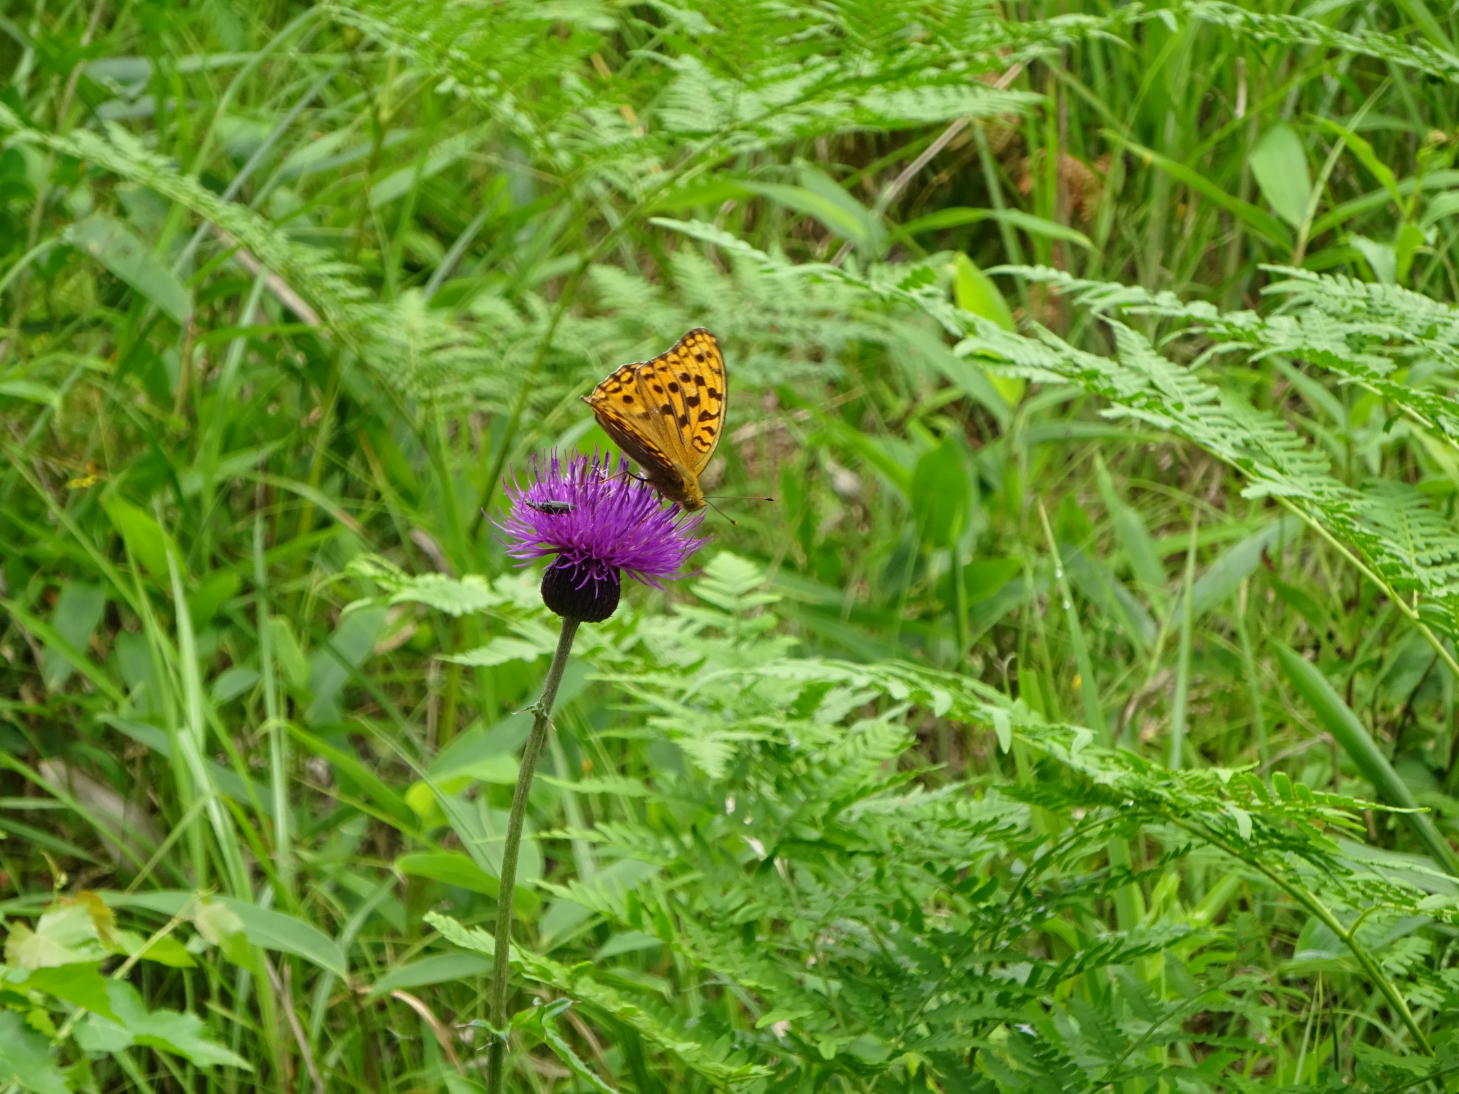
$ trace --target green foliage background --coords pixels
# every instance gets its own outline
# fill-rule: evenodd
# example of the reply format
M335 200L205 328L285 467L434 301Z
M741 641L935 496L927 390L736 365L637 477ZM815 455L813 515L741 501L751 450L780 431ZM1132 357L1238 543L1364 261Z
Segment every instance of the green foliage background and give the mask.
M145 2L0 5L0 574L0 1087L25 1090L482 1089L485 986L505 809L556 623L493 534L502 477L537 452L605 443L577 398L613 366L657 352L696 324L719 334L731 369L730 423L707 485L723 498L698 576L666 593L632 587L618 616L580 636L533 801L517 905L520 951L510 1090L1452 1090L1459 1079L1456 739L1459 282L1459 20L1442 4L1172 4L401 2L243 5Z

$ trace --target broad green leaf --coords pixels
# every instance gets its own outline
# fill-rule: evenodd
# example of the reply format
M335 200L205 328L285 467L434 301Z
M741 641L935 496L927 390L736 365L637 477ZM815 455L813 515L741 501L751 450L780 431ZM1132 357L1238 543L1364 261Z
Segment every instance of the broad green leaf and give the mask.
M191 314L191 298L187 290L166 265L153 254L151 248L120 222L102 214L94 214L69 226L63 234L66 241L92 257L180 325L188 322Z
M959 252L954 259L954 299L959 308L992 322L1006 330L1013 331L1015 326L1011 311L993 281L965 255ZM1021 377L1007 376L984 369L990 382L1010 407L1016 407L1022 399L1028 382Z
M885 225L880 215L856 199L839 183L814 163L802 162L796 168L801 186L808 192L830 204L840 208L846 216L860 225L861 240L853 240L867 252L874 254L882 251L886 232Z
M491 962L486 957L475 954L452 953L434 954L396 966L374 983L369 992L372 996L400 989L412 989L442 983L452 983L484 975L491 970Z
M963 567L962 577L970 603L976 603L994 597L1022 572L1023 564L1017 558L1001 557L980 557L974 559Z
M38 1094L66 1094L72 1088L53 1059L51 1046L46 1039L27 1027L24 1016L15 1010L0 1010L0 1085L17 1085L20 1089Z
M387 618L387 611L382 607L369 607L347 613L323 646L313 652L310 658L310 688L312 699L306 711L306 722L311 725L332 724L338 720L341 708L341 693L353 674L369 656Z
M499 879L488 874L463 853L452 851L420 852L399 856L394 861L394 868L404 875L426 878L493 897L500 891Z
M257 669L250 666L236 666L225 669L213 678L209 691L209 698L212 703L218 706L228 703L257 686L261 679L261 674Z
M218 947L226 959L243 968L253 969L257 964L255 952L250 945L241 920L224 902L207 899L194 902L192 919L200 935L211 944Z
M1195 582L1191 590L1192 610L1196 619L1225 601L1260 564L1264 552L1276 550L1280 545L1291 542L1302 534L1303 527L1298 517L1286 516L1276 520L1223 551Z
M211 571L199 579L197 586L189 594L189 602L194 628L201 629L211 622L221 607L238 593L242 585L242 580L238 570L229 568Z
M991 710L990 720L1000 752L1007 753L1012 745L1012 731L1011 718L1008 711L996 708Z
M1397 283L1398 265L1396 250L1392 243L1372 239L1363 235L1353 234L1347 238L1348 244L1358 252L1367 264L1374 280L1391 285Z
M971 506L972 488L965 464L965 446L949 438L922 456L918 461L912 477L911 500L922 542L932 547L947 548L955 544L966 526Z
M647 209L652 212L675 212L703 208L712 208L728 201L743 199L751 194L739 180L720 177L707 178L699 178L671 189L654 199Z
M110 978L102 974L99 961L33 969L21 980L12 974L9 983L23 984L26 989L44 993L66 1003L110 1017L112 1012L108 993Z
M1429 228L1439 221L1459 213L1459 191L1451 190L1434 195L1426 204L1420 222L1420 226L1425 229Z
M954 292L956 304L962 309L996 324L1005 330L1014 331L1016 327L1012 314L1003 296L989 277L965 254L959 253L954 256Z
M175 968L195 967L197 963L187 949L183 941L174 934L165 934L158 937L144 936L133 931L121 930L116 933L117 941L127 955Z
M157 578L165 578L168 573L168 547L172 549L172 556L181 559L181 554L168 532L152 518L152 513L146 512L121 497L112 495L102 498L101 507L111 519L111 524L121 535L131 557L141 563L144 570Z
M173 557L182 558L169 535L150 514L118 496L110 495L102 498L102 507L123 540L130 555L140 563L149 574L164 578L168 572L168 550L170 546Z
M303 694L308 687L309 673L308 659L296 635L291 621L285 617L274 615L268 618L267 623L269 644L273 652L275 664L282 670L289 685Z
M318 928L292 915L271 909L267 909L236 898L218 897L239 919L244 934L250 942L263 948L297 955L343 978L349 976L347 959L340 945Z
M1295 130L1288 123L1280 122L1266 131L1253 148L1249 163L1258 186L1266 200L1283 220L1294 227L1300 227L1307 217L1312 193L1312 187L1304 148Z
M436 795L436 800L456 838L487 877L499 877L508 814L503 810L490 809L480 802L467 800L461 796L441 793ZM520 846L514 899L519 908L534 911L541 900L532 887L543 874L543 850L534 837L534 827L529 820Z
M51 623L57 633L77 652L88 649L93 632L100 621L107 602L105 592L101 586L81 581L67 581L62 587L51 616ZM42 678L47 688L53 690L59 688L71 677L75 670L71 660L48 647L42 656Z
M32 402L58 410L62 404L61 393L53 386L21 379L0 380L0 396Z
M427 829L439 827L448 823L448 819L440 804L440 797L435 786L425 782L417 782L410 785L402 796L405 803L419 822L419 827Z
M40 968L99 961L112 953L112 948L103 943L91 908L85 903L77 902L54 907L43 913L33 928L21 921L12 921L5 945L5 964L24 968Z
M1426 243L1424 231L1416 224L1406 220L1400 224L1395 235L1393 246L1395 265L1395 283L1406 284L1414 260Z
M461 790L471 783L478 782L509 786L515 783L520 762L515 754L508 752L485 753L473 758L464 750L451 758L449 767L441 763L439 772L433 764L430 771L431 779L441 788L453 793Z
M940 230L986 221L1005 224L1030 234L1065 242L1090 250L1095 246L1087 235L1069 226L1016 209L989 209L958 207L950 207L941 209L907 222L895 230L894 238L908 238L924 232Z
M98 1012L91 1012L81 1016L75 1028L76 1043L85 1051L91 1053L115 1053L120 1052L132 1046L133 1040L128 1032L113 1021Z
M741 183L744 188L788 209L814 218L836 235L851 242L861 250L874 254L880 250L885 234L882 223L876 215L849 195L833 180L818 169L807 165L800 169L801 186L745 181Z
M746 189L788 209L814 218L836 235L859 245L866 239L867 231L862 218L850 212L837 203L830 201L801 187L783 183L744 182Z
M124 981L110 980L108 986L116 1026L128 1033L134 1044L159 1049L180 1055L199 1067L229 1066L251 1071L251 1065L235 1053L205 1036L203 1022L196 1016L163 1008L148 1011L136 989Z

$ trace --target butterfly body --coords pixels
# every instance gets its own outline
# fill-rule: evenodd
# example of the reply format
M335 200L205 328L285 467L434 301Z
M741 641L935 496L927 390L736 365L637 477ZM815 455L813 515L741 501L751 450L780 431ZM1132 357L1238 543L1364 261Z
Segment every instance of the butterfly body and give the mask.
M726 373L717 338L705 328L694 328L666 352L650 360L623 365L602 381L584 400L592 409L600 425L624 453L639 464L646 478L665 498L692 512L706 505L699 478L713 455L722 430L726 401Z

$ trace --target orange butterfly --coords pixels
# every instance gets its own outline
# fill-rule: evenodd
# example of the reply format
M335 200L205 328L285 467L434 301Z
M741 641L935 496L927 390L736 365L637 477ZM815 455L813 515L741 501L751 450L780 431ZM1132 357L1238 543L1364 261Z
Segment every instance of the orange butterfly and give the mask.
M684 335L672 348L651 360L622 365L601 382L584 400L593 410L598 422L624 453L640 465L646 477L662 496L689 511L701 509L707 504L698 480L714 453L722 431L726 402L726 370L717 339L705 328L695 328Z

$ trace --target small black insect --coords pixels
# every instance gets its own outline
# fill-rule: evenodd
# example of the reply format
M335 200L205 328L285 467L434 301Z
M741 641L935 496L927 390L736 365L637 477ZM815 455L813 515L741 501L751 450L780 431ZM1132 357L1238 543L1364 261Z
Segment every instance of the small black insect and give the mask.
M575 511L576 505L570 502L552 499L542 501L526 500L525 504L537 511L552 515L561 515Z

